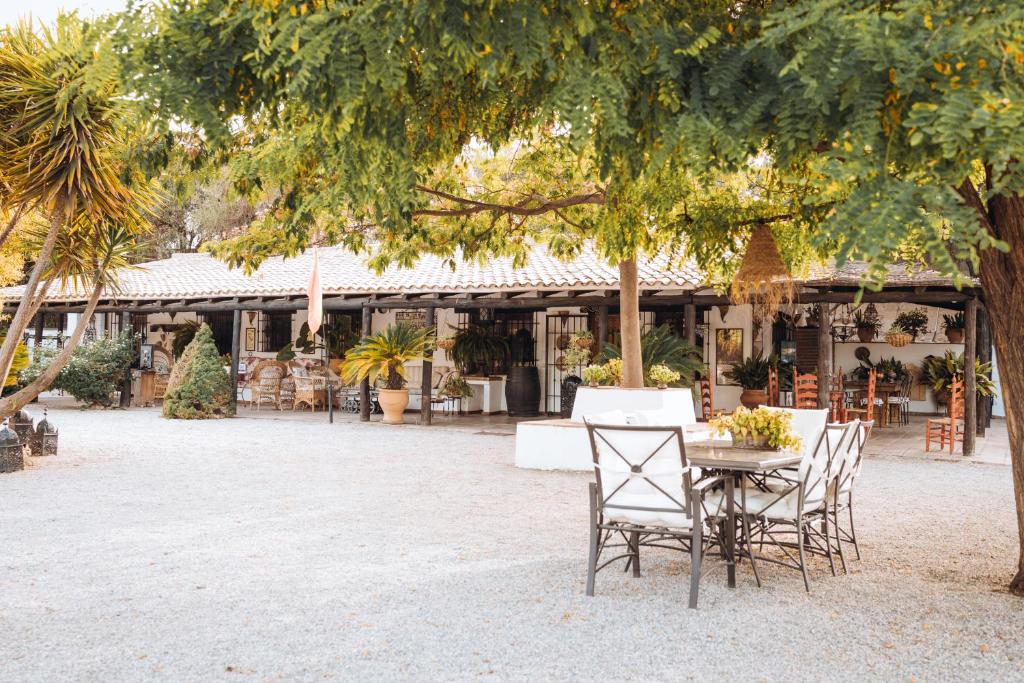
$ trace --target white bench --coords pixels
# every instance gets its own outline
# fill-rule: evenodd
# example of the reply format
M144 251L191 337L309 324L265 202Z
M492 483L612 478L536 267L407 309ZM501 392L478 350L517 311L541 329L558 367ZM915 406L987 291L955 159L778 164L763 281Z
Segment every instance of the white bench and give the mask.
M706 423L697 423L691 389L626 389L614 387L580 387L577 392L572 418L529 421L517 423L515 461L517 467L532 469L590 471L594 469L588 433L582 418L601 414L613 410L621 410L625 412L659 411L678 416L678 425L684 429L684 440L688 442L707 440L712 434Z

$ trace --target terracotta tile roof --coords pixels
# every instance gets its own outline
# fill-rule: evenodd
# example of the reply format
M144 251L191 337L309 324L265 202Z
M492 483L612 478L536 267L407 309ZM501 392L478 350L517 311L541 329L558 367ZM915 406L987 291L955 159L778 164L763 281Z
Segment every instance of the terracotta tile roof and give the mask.
M887 266L886 287L945 286L952 286L952 279L936 270L926 269L907 263L898 263ZM803 283L810 286L845 286L854 287L859 286L868 269L867 262L851 261L838 269L832 264L816 267Z
M411 268L390 267L379 276L367 266L367 256L353 254L340 248L320 249L321 280L325 294L384 294L446 292L500 292L504 291L617 289L618 270L604 262L592 249L587 249L574 261L564 262L542 248L537 248L523 267L515 268L509 258L494 258L482 264L478 262L458 262L454 270L445 259L425 255ZM311 266L311 251L294 258L269 257L252 276L202 253L184 253L120 272L118 292L110 292L104 299L198 299L240 296L271 296L304 295ZM706 288L706 283L694 263L673 264L667 253L638 262L641 289L694 290ZM857 286L866 270L866 264L853 262L836 271L826 266L816 267L804 283L813 286L832 285ZM949 286L951 280L934 271L909 272L905 266L890 266L889 286ZM51 290L48 301L74 301L86 298L83 293L70 290ZM20 286L0 289L0 295L7 300L20 296Z

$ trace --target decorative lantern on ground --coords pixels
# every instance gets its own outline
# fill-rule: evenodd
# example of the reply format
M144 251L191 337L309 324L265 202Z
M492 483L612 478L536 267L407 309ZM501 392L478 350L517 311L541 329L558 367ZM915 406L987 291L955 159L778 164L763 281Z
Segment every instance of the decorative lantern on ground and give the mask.
M16 433L8 427L8 422L5 420L0 431L0 473L5 473L17 471L24 469L24 451Z
M30 443L33 432L33 419L27 410L21 409L12 417L12 428L24 448L28 448Z
M32 456L49 456L57 454L58 436L58 431L54 425L48 421L45 408L43 418L38 424L33 435L32 446Z

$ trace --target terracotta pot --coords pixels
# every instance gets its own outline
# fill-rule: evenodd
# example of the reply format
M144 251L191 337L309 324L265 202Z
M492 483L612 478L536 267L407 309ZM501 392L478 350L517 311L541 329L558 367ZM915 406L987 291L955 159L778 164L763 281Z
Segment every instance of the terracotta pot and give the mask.
M962 343L964 338L964 330L961 328L946 328L946 334L947 338L950 343Z
M864 343L868 343L872 342L875 338L876 334L876 329L869 327L864 328L857 328L857 334L860 342Z
M585 338L578 338L574 340L574 344L577 348L582 349L590 349L592 345L592 340Z
M740 397L740 401L743 406L749 409L755 409L760 405L767 404L768 400L767 393L764 389L744 389Z
M409 402L409 394L407 389L380 389L379 394L378 401L384 414L382 422L386 424L402 424L404 421L403 414Z
M329 368L335 375L340 375L340 369L344 359L340 358L333 358L329 360Z

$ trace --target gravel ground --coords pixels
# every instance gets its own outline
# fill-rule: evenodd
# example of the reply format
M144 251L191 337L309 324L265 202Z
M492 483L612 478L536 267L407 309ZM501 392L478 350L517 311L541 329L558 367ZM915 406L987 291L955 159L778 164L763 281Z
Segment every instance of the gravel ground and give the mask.
M59 409L50 414L61 429L61 455L0 479L2 589L0 593L0 679L5 681L144 680L192 681L409 679L788 680L1004 680L1024 677L1024 603L1004 592L1016 555L1010 471L1004 466L873 457L866 465L857 500L864 558L848 576L832 578L824 564L815 565L809 596L797 572L764 568L765 588L756 589L748 567L740 567L738 588L726 589L722 569L704 578L699 611L686 610L688 561L669 551L647 553L640 580L613 570L598 575L597 597L584 597L587 475L523 471L513 468L513 438L447 429L241 419L192 423L163 421L153 410L93 412Z

